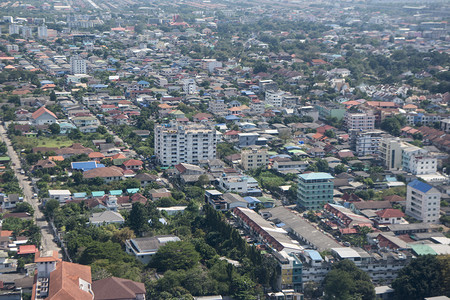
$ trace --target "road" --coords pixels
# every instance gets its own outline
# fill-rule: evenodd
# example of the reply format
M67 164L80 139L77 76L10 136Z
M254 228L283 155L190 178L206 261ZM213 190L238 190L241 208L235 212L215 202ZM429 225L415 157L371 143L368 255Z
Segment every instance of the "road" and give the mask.
M30 183L25 175L20 174L19 170L22 169L21 162L17 154L14 150L12 146L11 142L7 135L6 131L3 125L0 128L0 136L1 140L5 142L7 146L8 154L10 158L12 163L14 164L13 169L18 180L19 184L23 191L25 201L31 204L35 212L34 215L34 219L38 227L40 227L42 235L41 242L41 249L44 251L57 250L61 258L62 256L61 248L53 241L54 237L50 227L43 214L39 209L39 204L37 198L33 198L33 192Z

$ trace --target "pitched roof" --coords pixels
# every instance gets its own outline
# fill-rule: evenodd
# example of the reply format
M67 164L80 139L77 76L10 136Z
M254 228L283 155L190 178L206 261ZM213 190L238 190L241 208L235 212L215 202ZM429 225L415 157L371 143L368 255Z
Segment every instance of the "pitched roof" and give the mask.
M54 113L47 109L43 106L37 110L32 114L32 119L36 119L38 118L45 113L47 113L54 117L56 120L57 118L57 117Z
M136 298L136 294L145 294L145 287L144 283L135 282L130 280L115 277L111 277L92 282L92 287L96 300L123 299L132 299Z
M92 294L81 289L80 279L90 283L92 282L91 275L91 267L63 261L58 263L55 270L50 273L49 288L48 300L91 300L94 298Z
M430 185L421 181L416 179L408 184L408 186L420 191L420 192L425 193L426 193L434 187Z
M113 166L109 167L106 167L98 168L90 170L84 172L83 175L84 178L92 178L99 177L103 178L108 177L121 177L123 176L123 172L120 168Z
M381 218L400 218L404 217L404 213L401 211L397 209L387 208L389 209L384 209L380 211L374 212Z
M131 159L126 161L122 164L125 166L139 166L143 165L143 162L139 160Z

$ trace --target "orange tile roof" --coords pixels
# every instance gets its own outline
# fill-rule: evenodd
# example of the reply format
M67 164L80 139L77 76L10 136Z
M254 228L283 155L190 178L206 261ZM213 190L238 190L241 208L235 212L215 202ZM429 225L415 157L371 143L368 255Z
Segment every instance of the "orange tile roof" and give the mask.
M48 113L55 118L57 118L57 117L54 113L49 110L44 107L46 106L44 106L40 108L33 113L32 116L33 119L36 119L45 113Z
M12 236L13 232L14 231L6 230L1 230L0 233L0 237L8 237Z
M52 253L45 253L46 256L41 256L41 252L39 251L35 253L35 262L52 262L56 261L58 262L62 260L58 257L58 252L54 250L50 252Z
M38 250L35 245L20 245L19 247L18 254L21 255L36 253Z
M100 152L92 152L88 154L88 157L91 158L103 158L106 156Z
M52 161L64 161L64 157L62 156L49 156L48 159Z
M80 288L80 279L92 284L91 271L91 267L73 263L63 261L58 263L55 270L50 273L49 288L49 292L47 300L93 300L94 295Z

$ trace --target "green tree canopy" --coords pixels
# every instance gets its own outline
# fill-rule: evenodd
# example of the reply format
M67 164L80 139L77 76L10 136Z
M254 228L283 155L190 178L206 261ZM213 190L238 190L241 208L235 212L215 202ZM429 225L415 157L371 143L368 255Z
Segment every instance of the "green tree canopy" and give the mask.
M196 265L200 260L200 254L196 251L194 246L191 242L185 241L179 241L175 242L169 242L159 249L157 253L154 256L150 263L150 266L157 269L159 272L168 270L189 269Z
M325 299L342 300L353 299L351 298L357 297L363 300L370 300L375 299L375 291L369 275L360 269L350 260L343 260L333 265L333 269L327 274L324 281Z

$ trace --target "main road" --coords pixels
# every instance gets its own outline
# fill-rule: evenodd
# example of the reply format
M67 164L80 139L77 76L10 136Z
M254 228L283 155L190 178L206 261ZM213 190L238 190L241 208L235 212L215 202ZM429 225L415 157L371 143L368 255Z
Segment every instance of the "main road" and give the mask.
M39 209L38 197L33 197L33 193L31 185L29 181L27 181L27 177L19 172L22 168L21 162L17 154L13 148L11 142L3 125L0 125L0 137L2 141L6 143L7 147L8 156L10 157L13 169L16 177L17 177L19 184L23 191L25 201L31 204L34 210L34 219L37 225L41 230L41 249L44 251L57 250L61 257L61 248L53 241L54 237L51 229L43 214Z

